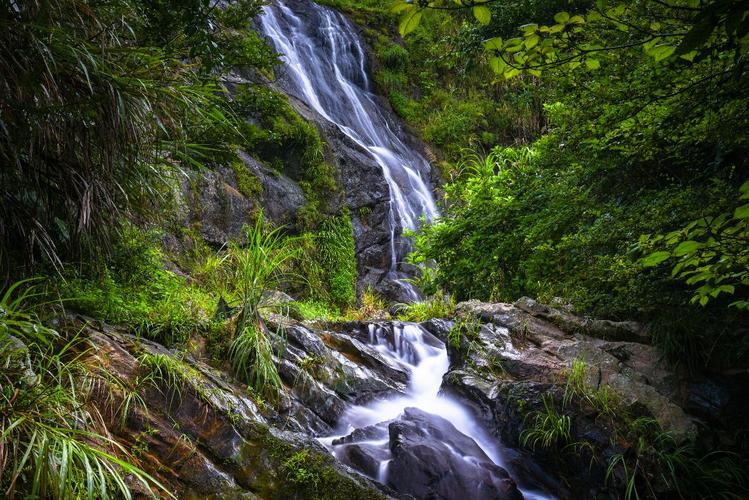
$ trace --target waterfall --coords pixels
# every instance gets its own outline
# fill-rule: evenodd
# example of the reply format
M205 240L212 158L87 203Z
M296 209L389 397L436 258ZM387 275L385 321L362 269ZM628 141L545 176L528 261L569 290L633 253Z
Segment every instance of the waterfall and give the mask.
M262 30L284 62L284 70L279 83L284 92L301 100L352 140L380 166L389 191L389 215L391 259L390 272L396 273L398 241L404 229L415 229L421 217L429 221L438 215L428 179L429 163L422 155L408 147L399 136L386 110L373 92L366 68L366 52L354 25L338 12L308 1L285 2L278 0L264 8L260 21ZM499 445L475 420L468 409L452 398L440 393L442 378L450 366L445 345L418 325L411 323L393 323L392 330L386 333L380 326L370 325L369 342L386 358L410 373L407 393L371 401L365 405L352 405L338 421L337 435L319 439L335 454L343 450L336 440L356 429L364 429L396 419L411 407L445 418L462 434L471 438L489 459L498 465L505 465ZM373 478L385 484L391 457L385 430L367 445L380 448L381 458ZM531 491L523 491L526 498L546 498Z
M297 11L280 0L263 8L263 13L260 19L262 31L281 55L286 69L280 82L285 92L298 98L337 127L371 156L381 168L390 193L389 209L390 242L391 254L390 271L395 273L398 257L396 244L404 229L415 229L421 216L428 221L438 215L428 178L430 165L422 155L408 147L393 129L387 113L371 90L371 84L366 70L364 46L353 24L338 12L311 2L304 2L304 9ZM293 2L297 9L301 2Z

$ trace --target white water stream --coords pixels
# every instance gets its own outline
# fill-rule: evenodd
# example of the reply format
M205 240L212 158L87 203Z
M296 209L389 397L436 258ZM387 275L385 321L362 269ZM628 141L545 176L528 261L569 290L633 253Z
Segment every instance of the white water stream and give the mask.
M369 341L379 352L410 372L409 383L406 394L374 401L364 406L353 406L340 419L336 435L319 440L335 453L337 448L332 444L334 440L355 430L398 418L409 407L415 407L448 420L458 431L473 439L494 463L506 469L510 469L502 456L501 446L474 418L467 408L451 397L440 392L443 376L448 370L449 364L447 350L444 344L416 323L393 323L393 333L391 337L380 327L369 324ZM544 493L521 488L524 498L528 500L538 500L554 498ZM381 461L377 480L385 483L389 459ZM386 445L387 440L380 442L368 442L373 445Z
M390 193L390 236L391 256L390 271L395 271L398 258L396 242L403 229L415 229L421 216L430 220L438 214L427 176L431 167L426 159L403 142L391 125L387 113L371 90L365 62L365 50L354 25L338 12L311 2L289 2L277 1L264 7L260 19L262 30L282 58L285 68L282 80L284 91L297 97L338 128L371 156L381 168Z

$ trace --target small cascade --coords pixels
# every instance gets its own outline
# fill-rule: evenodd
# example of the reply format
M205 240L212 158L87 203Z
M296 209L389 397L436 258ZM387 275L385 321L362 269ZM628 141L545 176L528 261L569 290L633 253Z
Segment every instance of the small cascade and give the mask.
M407 370L410 374L408 387L405 394L377 400L362 406L352 406L340 419L336 435L320 439L339 459L343 459L342 453L351 442L346 437L360 433L365 437L354 444L378 451L372 456L379 456L379 466L369 475L383 484L387 484L388 467L392 458L388 445L388 423L401 417L407 408L415 408L447 420L462 434L472 439L493 463L504 468L509 468L502 456L502 447L474 418L467 408L451 397L440 393L443 375L448 371L449 363L447 350L445 344L416 323L394 322L380 325L374 324L368 325L369 342L382 354ZM534 491L521 490L525 499L547 499L548 495ZM478 464L481 458L468 455L462 457L466 462Z

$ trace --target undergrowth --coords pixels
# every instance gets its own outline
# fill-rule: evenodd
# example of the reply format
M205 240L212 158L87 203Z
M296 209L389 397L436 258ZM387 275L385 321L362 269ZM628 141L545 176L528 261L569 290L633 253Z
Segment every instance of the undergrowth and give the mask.
M40 299L28 282L16 282L7 289L0 299L0 352L7 363L0 375L0 483L3 494L9 498L50 498L57 499L80 498L133 498L126 477L142 485L148 491L157 487L163 495L171 496L155 479L138 467L122 445L110 438L95 406L88 400L86 391L82 391L79 382L87 378L88 372L81 360L87 349L86 341L77 335L67 335L45 326L29 307L30 302Z

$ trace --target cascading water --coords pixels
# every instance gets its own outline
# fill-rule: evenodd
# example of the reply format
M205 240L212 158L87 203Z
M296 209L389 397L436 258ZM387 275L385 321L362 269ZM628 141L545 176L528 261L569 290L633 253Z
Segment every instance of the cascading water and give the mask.
M398 254L397 245L403 229L415 229L421 216L430 220L438 214L427 177L430 167L424 157L407 146L395 133L387 117L388 113L379 103L377 98L371 91L366 68L363 45L352 23L338 12L311 2L294 2L292 8L280 0L265 7L260 20L262 30L282 57L286 70L282 77L281 84L285 92L298 98L337 127L371 156L381 168L390 193L390 272L395 273L398 259L405 256ZM304 3L304 9L295 10Z
M396 242L404 228L415 229L420 216L429 220L438 215L428 181L429 165L425 158L408 147L395 133L385 110L372 92L367 74L363 45L353 25L340 13L305 0L287 4L279 0L264 8L261 23L262 30L282 57L286 70L280 83L284 91L298 98L337 127L371 156L381 168L390 193L391 272L395 273L398 256ZM463 435L470 437L481 450L476 453L500 466L504 465L498 443L487 434L466 409L455 400L439 393L443 377L449 366L447 351L444 344L418 325L411 323L394 323L388 332L380 326L370 325L369 341L383 356L409 373L409 384L405 394L374 401L364 406L351 406L339 421L338 435L320 439L336 455L344 446L339 439L358 429L374 429L375 433L364 445L377 448L378 466L371 476L383 483L387 481L390 452L388 447L387 422L397 419L411 407L446 419ZM469 464L478 463L478 457L459 456ZM525 498L547 498L524 490Z
M407 370L410 374L408 387L405 394L374 401L364 406L352 406L340 419L336 436L319 439L337 456L346 445L339 438L350 434L357 429L369 428L396 419L410 407L414 407L447 420L461 433L471 438L497 466L508 468L502 456L500 444L479 425L468 410L456 400L440 392L443 375L448 371L449 363L446 345L416 323L397 322L392 324L392 330L387 330L380 326L369 324L369 342L384 356ZM364 444L378 447L383 451L376 479L381 482L386 482L390 457L387 435L387 426L383 426L379 435ZM528 500L553 498L546 494L521 488L524 498ZM476 457L462 456L463 460L472 461Z

